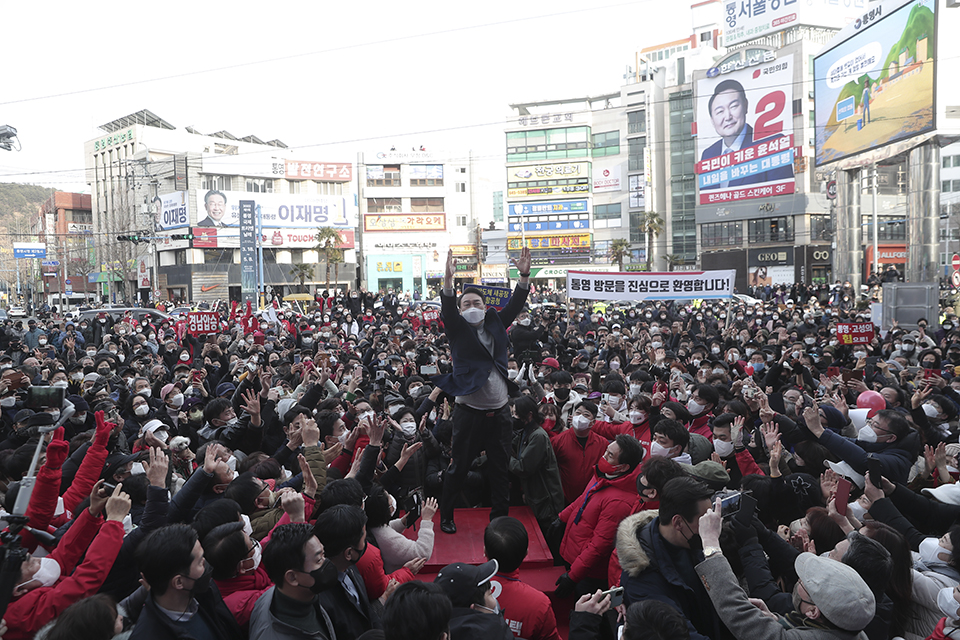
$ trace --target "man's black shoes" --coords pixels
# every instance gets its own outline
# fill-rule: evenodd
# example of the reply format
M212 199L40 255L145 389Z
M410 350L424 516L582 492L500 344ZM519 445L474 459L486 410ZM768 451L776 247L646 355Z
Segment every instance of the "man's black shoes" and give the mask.
M441 520L440 527L441 531L448 534L455 534L457 531L456 525L452 519L448 520Z

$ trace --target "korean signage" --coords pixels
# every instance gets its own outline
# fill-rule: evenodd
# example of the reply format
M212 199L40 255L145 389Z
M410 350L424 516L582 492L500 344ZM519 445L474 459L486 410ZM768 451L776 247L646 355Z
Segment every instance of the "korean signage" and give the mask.
M734 292L735 270L714 271L655 273L632 273L628 272L596 273L584 271L567 271L567 293L569 298L578 299L619 301L668 300L731 298Z
M476 245L470 244L454 244L449 247L454 256L477 256L477 249Z
M13 245L13 250L14 258L46 258L46 245L43 243L18 243L16 241Z
M566 220L529 222L524 222L521 230L521 223L517 222L511 222L508 227L510 233L531 232L551 232L568 231L587 230L591 227L589 219L568 219Z
M73 234L89 234L93 233L93 224L75 223L71 222L67 224L68 233Z
M308 179L317 181L334 182L351 182L353 177L352 163L338 163L311 161L288 160L284 161L284 177L288 180L303 180Z
M863 7L856 16L854 35L814 59L814 81L816 134L816 165L820 165L932 130L935 126L934 112L935 0L914 0L887 14L882 10L890 4L871 3L870 8Z
M727 47L799 25L804 25L839 29L866 6L868 0L724 0L723 44Z
M838 323L836 326L836 333L839 343L843 345L870 344L874 338L874 325L871 323Z
M508 248L511 250L520 250L525 246L533 250L542 250L572 248L589 248L591 244L591 234L578 234L576 235L532 236L527 236L526 238L516 237L512 237L508 238Z
M187 191L176 191L168 194L162 194L153 200L152 205L154 209L154 230L158 232L190 226L189 204Z
M645 208L645 191L646 187L644 174L629 176L629 208L633 209L638 208L642 209Z
M98 152L127 143L132 143L134 140L134 131L131 127L126 130L119 131L93 141L93 148L94 152Z
M545 202L521 203L511 203L508 208L508 215L513 216L539 215L569 213L585 213L589 212L588 201L584 199L580 200L561 200Z
M762 286L782 284L791 284L795 282L794 263L794 250L792 246L788 248L752 249L748 250L748 286Z
M420 179L443 180L443 165L438 164L436 165L409 165L409 175L410 179Z
M593 177L593 190L596 194L598 192L621 191L621 166L617 165L609 168L599 169Z
M724 75L709 76L698 81L696 102L698 162L696 166L700 205L722 203L790 194L795 192L793 114L794 55L788 54L769 62Z
M151 280L148 268L144 259L138 260L137 277L140 289L151 289Z
M394 231L446 231L446 213L412 213L390 214L375 213L364 215L364 232Z
M569 123L574 121L573 113L568 112L566 113L520 116L517 120L517 124L522 127L529 126L545 126L549 125Z
M256 202L248 199L238 202L240 230L240 249L241 293L243 302L255 302L257 273L256 272L256 241L255 212Z
M315 229L319 227L357 227L357 209L351 197L349 205L343 196L257 193L255 197L263 228ZM195 190L198 211L196 226L207 227L238 226L240 210L239 200L251 197L249 192Z
M514 188L508 189L508 197L512 198L525 197L539 197L549 195L572 195L576 194L589 193L590 189L590 184L577 184L575 185L568 185L548 187Z
M220 331L220 321L217 312L189 312L187 320L187 329L190 335L195 336L211 333L216 333Z
M508 183L527 181L552 180L574 178L586 178L590 176L590 164L585 162L576 162L572 163L558 163L525 165L507 168L508 175L507 179Z
M434 152L429 152L424 150L405 152L392 150L388 152L376 152L376 159L383 162L406 163L428 161L432 160L435 156Z
M268 153L251 153L245 152L237 155L206 153L201 155L201 171L206 174L237 175L248 177L257 177L273 179L285 177L284 158L278 158ZM177 165L181 165L185 156L175 156L175 167L179 173L180 169ZM178 175L177 184L177 190L185 190L183 184Z
M261 240L262 246L277 249L298 248L315 249L317 245L316 233L308 230L297 230L263 229ZM194 236L193 243L193 248L236 248L240 246L240 229L234 228L193 227L192 232ZM339 233L341 240L340 249L355 249L355 229L340 229Z
M463 287L473 287L482 291L485 304L499 311L505 307L513 292L510 288L490 286L481 284L468 284Z

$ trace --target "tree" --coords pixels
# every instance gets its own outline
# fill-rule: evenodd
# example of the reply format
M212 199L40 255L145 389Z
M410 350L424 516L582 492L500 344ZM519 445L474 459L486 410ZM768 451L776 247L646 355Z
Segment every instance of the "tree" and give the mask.
M680 264L684 261L682 256L677 254L667 254L660 257L668 264L668 271L673 271L673 267Z
M664 222L662 218L654 211L644 212L641 222L641 227L645 235L646 241L647 271L651 271L652 259L652 246L651 237L655 237L662 233Z
M609 258L617 263L620 272L624 271L624 258L630 256L630 243L628 239L618 238L612 240L609 251Z
M293 265L289 272L289 275L299 281L299 284L301 292L306 292L305 281L314 277L315 271L315 265L299 263Z
M329 227L319 227L315 237L318 243L316 249L324 258L326 273L326 288L329 293L330 287L330 271L331 261L337 265L337 280L339 265L343 260L344 252L342 248L342 237L337 229Z

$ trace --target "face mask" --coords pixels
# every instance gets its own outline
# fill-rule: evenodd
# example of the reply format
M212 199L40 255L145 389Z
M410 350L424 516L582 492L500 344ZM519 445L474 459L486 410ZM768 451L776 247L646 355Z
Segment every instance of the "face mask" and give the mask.
M749 357L753 355L756 351L756 349L752 348L746 348L745 351L747 357Z
M620 368L620 362L618 361L611 361L609 365L611 370L619 370Z
M410 436L414 435L416 432L416 422L413 420L404 420L399 423L401 430L405 435Z
M59 419L60 415L60 411L51 411L53 412L48 412L55 422Z
M739 354L735 352L728 354L728 361L731 362L735 362L739 359Z
M866 509L858 502L860 501L855 501L848 504L848 511L853 517L862 522L866 513Z
M45 557L40 559L41 566L30 580L17 586L20 587L34 580L40 582L42 587L51 587L58 581L61 574L61 567L55 559L49 557Z
M922 407L925 414L928 418L936 418L940 413L939 409L932 404L926 402Z
M877 433L868 425L866 425L858 431L857 440L867 443L873 443L877 442Z
M43 346L47 344L47 339L43 338L38 340L39 345Z
M60 380L58 381L53 383L51 386L58 388L61 388L66 389L68 386L68 382L65 380Z
M189 361L190 357L189 353L185 352L180 355L179 359L184 362Z
M816 344L815 343L817 338L813 337L808 337L804 338L804 340L805 344L810 345Z
M667 457L670 453L670 449L665 448L654 440L651 444L651 456L658 456Z
M175 394L170 400L171 404L175 409L179 409L183 405L184 401L184 397L182 393Z
M608 476L615 475L618 473L615 467L611 464L604 458L601 458L597 463L596 467L599 474L607 475Z
M858 351L853 353L854 357L858 359L867 357L867 353L863 351Z
M718 355L720 352L721 351L719 347L715 346L711 348L711 353L715 355Z
M518 370L510 369L508 371L508 379L510 380L514 380L516 379L519 372Z
M318 594L337 586L339 583L337 569L330 560L325 559L319 568L309 573L314 580L314 584L309 587L312 592Z
M631 396L637 395L637 394L641 393L642 389L642 385L636 384L631 384L630 387L630 392Z
M655 341L651 342L651 347L654 349L658 349L662 347L662 342L658 341Z
M81 414L75 414L69 418L69 421L74 424L83 424L86 419L86 412Z
M437 422L436 421L437 415L435 410L434 410L432 411L431 411L428 417L429 421L433 423Z
M558 388L554 390L554 394L555 398L564 402L569 398L570 390L566 388Z
M206 593L210 589L213 567L204 560L204 572L199 578L193 579L188 576L183 576L194 581L193 587L189 589L191 595L196 595Z
M699 367L701 363L703 361L697 358L695 358L691 360L692 363L695 368L699 368Z
M466 310L462 312L462 315L465 320L466 321L471 324L476 324L482 322L484 318L485 314L484 310L475 307Z
M688 411L694 416L698 415L704 411L705 406L698 403L691 398L688 402L686 406Z
M524 319L519 321L520 325L525 327L530 326L531 322L532 321L528 318L524 318Z
M571 419L571 424L575 431L579 433L585 432L590 426L592 421L589 417L578 414L575 414Z
M628 414L628 418L632 424L641 424L646 420L647 416L646 412L638 411L630 411Z
M932 537L928 537L921 542L918 548L919 554L922 561L929 566L933 564L943 564L949 560L952 556L952 552L940 546L938 538ZM941 553L947 556L948 560L944 560L938 557Z
M911 352L915 349L915 345L911 344L903 344L901 348L903 351L907 352Z
M409 392L410 396L414 398L418 397L422 390L422 386L414 386L416 387L411 387L409 388Z
M150 412L150 408L147 404L143 404L136 407L134 411L136 415L141 417L146 415Z
M253 531L251 522L249 516L245 514L241 514L241 519L244 521L243 530L248 536L253 536Z
M727 442L716 439L715 438L713 442L715 451L720 457L724 458L732 454L734 450L734 444L731 442Z

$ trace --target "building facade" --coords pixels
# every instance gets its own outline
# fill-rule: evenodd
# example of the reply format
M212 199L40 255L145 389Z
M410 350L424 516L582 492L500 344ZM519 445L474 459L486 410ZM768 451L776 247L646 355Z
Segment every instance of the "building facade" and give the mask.
M37 232L38 240L47 245L47 258L40 261L40 270L43 289L33 303L62 307L66 304L79 304L89 300L96 295L97 287L87 277L96 270L96 237L93 232L93 224L90 195L57 191L39 206L33 226Z

